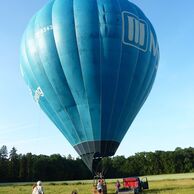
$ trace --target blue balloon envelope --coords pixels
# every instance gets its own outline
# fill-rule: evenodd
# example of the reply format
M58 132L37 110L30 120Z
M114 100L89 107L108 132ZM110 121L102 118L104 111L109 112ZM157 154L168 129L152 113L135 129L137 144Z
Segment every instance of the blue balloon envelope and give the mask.
M24 79L31 91L34 99L67 139L81 157L90 170L92 170L94 158L110 156L114 155L119 145L135 117L145 101L152 87L157 71L159 56L159 48L155 32L150 22L139 8L127 0L55 0L49 2L33 17L24 33L21 46L21 71Z

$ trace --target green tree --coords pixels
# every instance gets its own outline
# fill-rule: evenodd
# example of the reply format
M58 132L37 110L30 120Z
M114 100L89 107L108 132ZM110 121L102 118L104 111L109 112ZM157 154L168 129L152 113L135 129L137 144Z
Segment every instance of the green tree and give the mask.
M20 158L19 165L19 176L18 177L20 181L27 181L28 172L27 171L27 159L26 155L22 155Z
M12 181L17 181L19 173L19 157L17 153L17 151L15 147L13 147L9 153L9 180Z
M7 160L8 153L7 146L3 145L0 149L0 182L5 182L9 181L8 168L8 158Z
M8 155L8 152L7 147L8 146L4 145L0 148L0 159L7 159Z
M185 157L184 154L184 150L180 148L176 148L174 152L174 156L175 170L176 173L183 173L184 171L184 161Z
M27 168L26 172L27 170L26 174L27 172L26 180L29 181L33 181L33 165L34 157L31 153L27 153L26 156L27 164Z
M121 177L125 176L126 172L125 174L125 170L124 167L126 162L126 158L123 156L115 156L117 157L113 157L112 162L112 166L115 171L115 177Z

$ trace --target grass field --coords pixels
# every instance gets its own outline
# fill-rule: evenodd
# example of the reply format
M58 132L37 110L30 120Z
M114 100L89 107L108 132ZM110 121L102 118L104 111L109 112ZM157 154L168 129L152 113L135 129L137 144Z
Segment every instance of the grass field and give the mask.
M150 188L148 191L144 191L143 194L194 194L194 173L190 173L186 174L179 174L165 175L151 176L147 176L148 178ZM75 189L78 191L78 194L91 194L92 192L92 181L74 181L56 182L52 182L44 183L45 194L71 194L71 191ZM31 194L32 183L16 183L14 184L0 184L0 194ZM115 193L115 189L114 187L116 180L112 179L111 180L107 180L108 194L113 194Z

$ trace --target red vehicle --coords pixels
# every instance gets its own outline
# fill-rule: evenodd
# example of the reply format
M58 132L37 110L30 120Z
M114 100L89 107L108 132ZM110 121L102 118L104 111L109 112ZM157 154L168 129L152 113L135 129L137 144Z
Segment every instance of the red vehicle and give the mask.
M139 177L129 177L127 178L123 178L123 188L119 189L119 190L118 194L127 194L132 193L137 194L141 192L141 191L145 189L149 189L148 181L146 177L141 179L141 181Z

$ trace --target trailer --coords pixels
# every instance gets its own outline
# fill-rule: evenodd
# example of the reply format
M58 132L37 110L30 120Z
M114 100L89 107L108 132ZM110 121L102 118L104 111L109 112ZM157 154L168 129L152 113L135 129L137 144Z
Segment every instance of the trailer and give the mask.
M149 188L147 177L141 178L141 179L138 177L129 177L127 178L123 178L123 188L121 188L119 189L118 194L138 194L144 190Z

